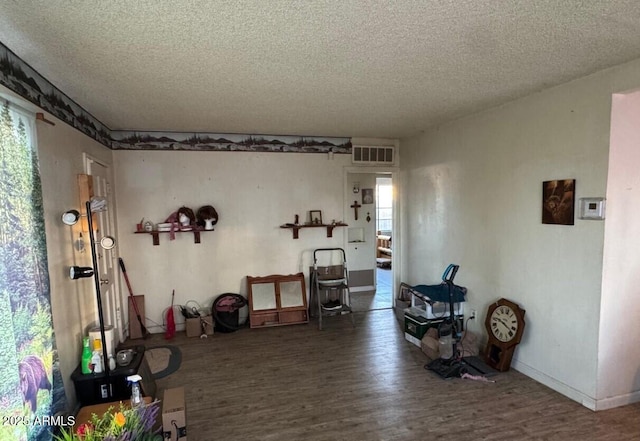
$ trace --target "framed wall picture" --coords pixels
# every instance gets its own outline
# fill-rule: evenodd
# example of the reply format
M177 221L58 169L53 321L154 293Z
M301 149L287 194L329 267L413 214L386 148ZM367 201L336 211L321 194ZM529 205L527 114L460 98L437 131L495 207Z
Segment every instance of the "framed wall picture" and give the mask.
M321 210L312 210L308 213L310 213L309 222L309 224L314 225L322 225L323 223Z
M368 189L362 189L362 204L373 204L374 202L374 190L370 188L366 188Z
M575 179L562 179L562 180L543 181L542 214L542 224L574 225L575 199Z

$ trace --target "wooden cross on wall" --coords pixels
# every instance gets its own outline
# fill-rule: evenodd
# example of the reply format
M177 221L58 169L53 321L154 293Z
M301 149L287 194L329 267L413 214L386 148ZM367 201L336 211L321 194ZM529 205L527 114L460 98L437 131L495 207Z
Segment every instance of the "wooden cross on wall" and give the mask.
M358 208L362 207L361 206L357 201L354 201L354 204L349 207L354 208L355 218L355 220L358 220Z

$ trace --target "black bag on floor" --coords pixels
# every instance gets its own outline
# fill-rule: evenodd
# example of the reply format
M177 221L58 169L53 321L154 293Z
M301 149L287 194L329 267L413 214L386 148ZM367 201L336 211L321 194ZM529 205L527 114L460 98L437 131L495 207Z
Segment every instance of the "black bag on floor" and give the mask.
M225 293L216 298L212 306L212 314L215 320L215 332L228 333L233 332L245 326L245 323L240 323L240 309L248 305L247 299L239 294L231 293Z

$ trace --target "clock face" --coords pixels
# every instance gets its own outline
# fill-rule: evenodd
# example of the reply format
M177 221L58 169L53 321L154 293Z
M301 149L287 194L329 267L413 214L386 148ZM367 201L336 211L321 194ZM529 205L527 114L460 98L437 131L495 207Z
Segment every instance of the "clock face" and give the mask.
M496 308L491 315L490 320L490 328L493 335L501 342L508 342L514 338L518 329L519 324L517 316L509 306L501 305Z

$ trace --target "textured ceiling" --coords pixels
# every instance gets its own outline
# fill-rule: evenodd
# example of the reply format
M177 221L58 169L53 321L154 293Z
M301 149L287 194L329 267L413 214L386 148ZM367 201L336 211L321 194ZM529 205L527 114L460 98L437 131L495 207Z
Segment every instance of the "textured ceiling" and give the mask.
M499 104L596 71L640 57L640 1L624 1L588 0L440 0L406 1L320 0L220 0L216 1L136 0L69 1L65 0L5 0L0 3L0 41L111 129L122 129L398 138L408 136L435 124Z

